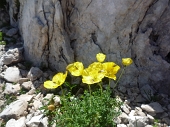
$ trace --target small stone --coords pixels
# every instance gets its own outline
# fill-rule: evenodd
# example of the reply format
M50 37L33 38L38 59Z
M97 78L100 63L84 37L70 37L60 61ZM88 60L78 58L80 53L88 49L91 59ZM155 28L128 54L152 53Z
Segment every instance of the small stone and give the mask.
M25 111L26 111L28 104L26 101L20 100L18 100L13 102L8 106L6 106L4 110L0 113L0 117L3 118L17 118L23 114L24 112Z
M10 49L3 55L2 55L1 59L3 64L8 65L12 63L15 63L21 61L23 58L22 54L23 50L23 48L13 48L15 49Z
M53 98L54 102L54 103L56 106L60 104L60 97L58 96L56 96Z
M129 118L129 125L133 127L145 127L149 122L149 121L147 117L137 116L132 116L130 117Z
M154 122L154 117L148 114L147 115L147 116L149 120L149 121L152 125Z
M25 117L21 117L21 118L17 120L13 119L11 119L7 122L5 127L26 127L25 122Z
M127 124L128 122L128 115L126 113L122 112L120 116L119 114L119 118L121 119L121 123Z
M5 85L5 89L3 93L8 94L17 94L21 89L20 84L18 84L14 85L10 83L6 83Z
M17 99L20 100L26 100L24 101L30 102L32 100L33 96L34 95L21 94L23 95L18 96Z
M139 94L135 99L134 101L138 103L141 103L146 101L146 99L142 97L143 96Z
M36 67L32 67L28 73L27 77L32 81L33 81L39 78L43 75L43 73L40 69Z
M124 124L118 124L117 127L128 127Z
M29 79L27 78L20 78L18 82L20 84L24 83L25 82L29 81Z
M31 81L26 82L22 83L22 85L21 85L24 89L29 90L30 90L33 85Z
M21 77L19 69L15 67L11 67L7 68L7 70L5 72L4 79L10 82L14 82L14 83L18 82Z
M42 104L40 100L34 100L33 105L35 110L40 109L38 108L42 107Z
M157 102L152 102L154 103L146 104L142 104L141 107L142 109L150 113L161 113L165 111L163 110L161 105Z
M13 28L9 30L8 31L6 34L6 35L11 37L17 33L18 31L18 29L17 28Z
M131 113L130 112L129 108L130 108L127 104L123 104L121 107L122 110L127 114Z
M45 117L41 120L41 122L43 125L43 127L48 127L48 119L49 118Z
M166 117L161 120L163 121L168 125L170 125L170 118Z
M31 118L32 119L25 124L29 127L39 127L40 122L41 124L41 120L43 116L41 113L41 115L35 116Z

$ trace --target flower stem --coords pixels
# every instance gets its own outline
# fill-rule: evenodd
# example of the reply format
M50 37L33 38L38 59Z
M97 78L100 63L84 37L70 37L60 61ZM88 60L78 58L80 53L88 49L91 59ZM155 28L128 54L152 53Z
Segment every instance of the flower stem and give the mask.
M101 94L102 95L103 88L102 87L101 82L98 83L98 84L100 88Z
M62 96L64 96L64 92L63 91L62 86L60 86L62 92Z
M114 89L116 87L122 76L125 71L125 67L123 67L123 69L120 75L113 88Z
M90 93L90 108L91 106L91 88L89 84L88 85Z

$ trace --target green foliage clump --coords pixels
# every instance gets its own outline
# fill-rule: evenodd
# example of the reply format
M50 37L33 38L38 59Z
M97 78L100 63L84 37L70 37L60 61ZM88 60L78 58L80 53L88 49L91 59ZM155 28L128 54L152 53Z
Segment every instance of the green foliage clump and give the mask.
M77 62L70 64L66 67L67 71L64 73L58 73L50 80L44 82L44 87L48 89L56 89L60 87L62 92L62 96L60 97L61 101L59 105L55 105L53 98L49 101L49 103L41 108L46 116L48 116L50 126L56 123L56 127L113 127L117 125L114 121L120 114L120 107L122 103L115 97L111 96L112 92L110 88L110 80L116 80L114 87L115 88L123 73L125 67L130 65L134 61L130 58L123 58L122 63L124 68L118 79L116 75L120 68L118 65L113 62L104 62L106 56L100 52L96 56L98 62L95 62L89 65L88 68L84 68L83 63ZM73 76L81 76L82 79L82 83L86 84L89 90L85 90L81 96L79 93L78 97L72 93L73 88L77 86L71 85L65 81L69 71ZM109 79L108 87L104 91L102 86L104 77ZM69 90L64 91L62 87L64 83L68 88L69 86Z

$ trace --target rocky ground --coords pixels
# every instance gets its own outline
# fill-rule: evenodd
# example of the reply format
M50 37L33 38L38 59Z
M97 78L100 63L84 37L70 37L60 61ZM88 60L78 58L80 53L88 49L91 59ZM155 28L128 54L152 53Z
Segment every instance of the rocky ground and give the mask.
M55 73L48 69L39 68L31 66L30 62L24 60L23 53L24 50L22 44L21 39L18 40L17 29L13 28L4 28L0 30L4 32L9 36L3 39L10 41L7 45L0 45L0 107L0 127L48 127L48 118L44 116L42 112L39 108L47 104L46 99L50 99L54 94L47 94L43 86L43 82L47 79L51 78ZM118 94L123 103L122 108L121 106L122 114L115 120L117 123L117 127L165 127L170 126L170 99L168 95L157 93L147 84L140 89L138 87L128 88L119 85L117 89L114 92ZM60 100L59 96L55 95L55 103L58 103ZM15 37L17 41L13 44L11 38Z

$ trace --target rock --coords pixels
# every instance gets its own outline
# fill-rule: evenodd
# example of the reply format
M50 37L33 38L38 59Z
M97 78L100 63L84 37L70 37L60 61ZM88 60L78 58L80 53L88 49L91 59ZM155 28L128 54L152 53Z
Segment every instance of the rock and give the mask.
M27 110L28 103L26 101L20 100L18 100L13 102L8 106L6 106L4 110L0 113L0 117L3 118L15 118L15 119L22 115L23 115L24 111Z
M28 73L27 77L32 81L33 81L39 78L43 75L43 73L40 69L36 67L32 67Z
M127 124L129 122L128 119L128 115L126 113L122 112L120 116L119 114L119 117L121 121L121 123Z
M40 124L43 116L41 113L41 115L35 116L31 118L32 119L25 124L29 127L39 127Z
M9 49L3 56L2 54L1 60L3 64L8 65L12 63L15 63L21 61L23 58L22 54L23 50L23 48L16 48L12 49Z
M8 67L10 68L6 68L8 69L6 70L4 75L4 79L10 82L14 82L14 83L18 82L21 77L19 69L16 67Z
M170 118L166 117L161 120L163 121L168 125L170 125Z
M149 120L150 123L153 124L155 119L154 118L154 117L148 114L147 115L147 116Z
M21 87L27 90L30 90L33 85L31 81L27 81L29 82L23 82L21 86L23 86Z
M145 127L149 122L148 118L147 117L137 116L132 116L130 117L129 118L129 126L136 127L136 126L139 127Z
M31 95L23 94L17 97L18 100L22 100L25 101L30 102L34 96L35 95Z
M42 101L43 105L47 105L50 99L51 100L52 99L54 95L52 94L47 94L43 99Z
M29 79L27 78L20 78L18 82L20 84L24 83L25 82L29 81Z
M137 96L134 101L138 103L146 102L146 99L140 94L138 95Z
M22 118L17 119L19 120L11 119L7 122L5 127L26 127L25 122L25 117L20 117Z
M17 94L21 89L20 84L18 84L14 85L10 83L6 83L5 85L5 89L3 93L8 94Z
M130 112L129 108L131 107L127 106L129 105L123 104L121 107L123 111L127 114L131 113Z
M46 117L44 117L41 122L43 125L43 127L48 127L49 122L48 124L48 118Z
M17 28L13 28L9 30L8 31L6 34L6 35L11 37L17 33L18 31L18 29Z
M151 86L147 84L145 85L140 88L141 94L143 97L149 101L151 101L152 97L153 97L154 93L153 89L150 87Z
M118 124L117 127L128 127L124 124Z
M161 105L157 102L153 102L149 104L142 104L141 107L142 109L150 113L161 113L165 111L163 110Z
M34 100L33 105L34 106L34 110L38 110L39 108L43 106L41 101L39 100Z
M56 96L52 99L54 100L54 104L57 106L58 105L60 105L61 101L59 96Z

